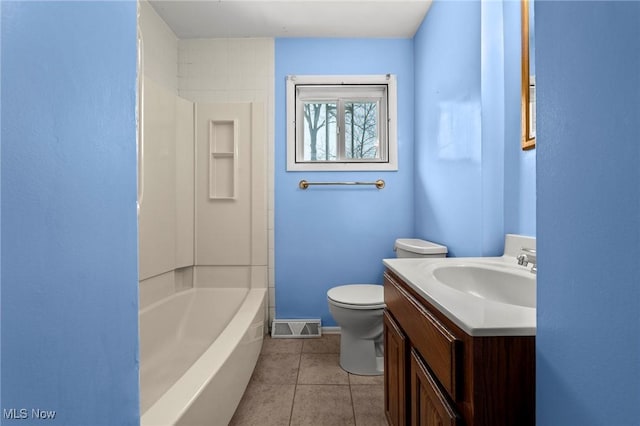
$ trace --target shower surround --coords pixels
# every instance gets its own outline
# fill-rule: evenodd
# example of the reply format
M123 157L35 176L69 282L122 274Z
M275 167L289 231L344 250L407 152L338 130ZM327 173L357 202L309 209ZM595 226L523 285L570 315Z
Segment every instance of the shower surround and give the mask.
M179 40L146 2L142 2L140 18L144 61L142 124L143 131L142 198L139 220L140 248L141 423L153 422L160 417L174 425L213 417L224 424L231 418L257 360L268 315L268 239L269 231L268 192L269 147L272 140L269 117L272 112L273 62L261 65L273 50L273 40ZM224 395L225 404L215 407L197 402L199 397L209 398ZM181 368L169 369L163 360L188 359ZM160 378L159 372L169 371L172 378ZM265 74L261 80L251 73ZM243 66L244 73L232 71ZM213 67L212 60L224 65Z

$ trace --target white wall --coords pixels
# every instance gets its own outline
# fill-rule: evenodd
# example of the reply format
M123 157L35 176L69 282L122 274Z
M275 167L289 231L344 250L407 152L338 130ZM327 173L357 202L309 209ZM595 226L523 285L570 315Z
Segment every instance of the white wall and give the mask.
M145 0L139 1L139 28L143 37L144 48L143 52L144 62L144 74L164 87L177 91L178 83L177 73L178 53L178 40L176 36L173 32L159 16L150 4Z
M141 308L192 283L190 267L194 265L195 282L202 281L203 285L258 286L269 286L270 312L273 318L274 294L273 252L273 145L274 39L232 39L178 40L176 36L145 0L140 5L140 27L144 42L144 70L145 82L155 98L144 106L150 113L145 140L145 193L140 219ZM186 139L193 142L193 127L189 128L188 106L194 103L244 103L255 102L263 104L260 120L267 128L259 147L255 147L243 173L251 177L251 257L249 261L219 262L197 262L193 251L195 235L200 235L193 217L203 226L222 220L216 213L198 214L195 207L193 166L194 146L185 144ZM200 253L202 260L216 257ZM216 251L224 251L225 247L217 247Z
M175 96L150 78L145 78L143 96L145 104L143 108L144 150L142 173L143 196L140 204L139 225L139 269L140 279L145 279L172 271L175 267L176 225L176 171L175 148L176 110Z
M227 287L231 285L224 279L213 278L221 271L233 271L236 276L246 276L245 282L239 281L242 287L267 288L267 232L265 128L263 103L197 103L195 123L196 140L195 183L195 284L199 287Z
M177 71L178 41L176 36L145 0L140 5L139 27L143 42L143 75L144 101L142 123L144 134L143 196L139 217L139 256L140 304L142 308L175 292L192 285L192 274L190 270L194 263L193 242L194 238L193 115L193 103L177 97Z
M175 144L175 95L177 91L177 37L159 17L147 1L139 1L139 34L142 39L141 83L144 89L145 111L142 125L144 132L144 164L140 170L145 170L142 177L143 195L139 216L139 287L140 309L174 292L175 244L176 229L175 192L175 159L173 155Z
M274 317L275 296L274 285L275 279L273 266L274 262L273 237L274 233L273 188L274 104L274 39L244 38L242 39L194 39L178 41L178 92L181 97L200 103L232 103L259 102L265 104L266 142L267 210L268 218L265 218L268 234L265 250L268 250L267 264L263 266L261 261L251 269L252 285L258 285L262 282L269 285L269 319ZM257 215L264 214L253 209L252 214ZM262 232L262 229L255 229L251 232Z

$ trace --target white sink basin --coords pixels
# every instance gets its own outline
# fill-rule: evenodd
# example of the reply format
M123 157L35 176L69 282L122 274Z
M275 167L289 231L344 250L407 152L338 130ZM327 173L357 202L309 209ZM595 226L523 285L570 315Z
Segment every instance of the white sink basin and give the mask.
M494 265L476 264L441 264L431 268L433 276L437 281L449 287L476 297L497 302L532 308L536 308L536 275L524 270Z
M468 334L472 336L536 336L536 275L530 272L531 266L518 265L517 256L521 253L523 247L536 248L535 238L508 234L505 238L505 247L503 256L486 257L406 258L383 259L384 264L391 274L401 280L422 298Z

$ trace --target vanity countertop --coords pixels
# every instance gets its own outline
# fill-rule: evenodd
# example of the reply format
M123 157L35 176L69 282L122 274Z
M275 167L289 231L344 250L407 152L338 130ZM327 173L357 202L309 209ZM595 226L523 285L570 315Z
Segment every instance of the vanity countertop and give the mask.
M421 296L467 333L472 336L536 336L536 308L500 302L479 297L450 287L439 282L430 271L435 264L444 265L486 265L497 268L507 268L514 273L523 274L531 274L528 269L523 266L518 266L514 257L505 255L501 257L457 258L436 258L432 259L416 258L405 258L383 259L384 265L402 279Z

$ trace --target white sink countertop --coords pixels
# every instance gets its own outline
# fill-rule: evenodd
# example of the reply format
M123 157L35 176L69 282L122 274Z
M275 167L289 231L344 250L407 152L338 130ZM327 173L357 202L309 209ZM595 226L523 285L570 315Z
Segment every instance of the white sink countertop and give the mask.
M500 257L454 258L396 258L383 260L384 265L405 281L409 286L468 334L472 336L536 336L536 308L489 299L458 290L437 280L433 271L440 266L488 268L519 276L526 280L536 277L530 271L531 267L519 266L513 252ZM531 306L535 306L535 290L533 300Z

